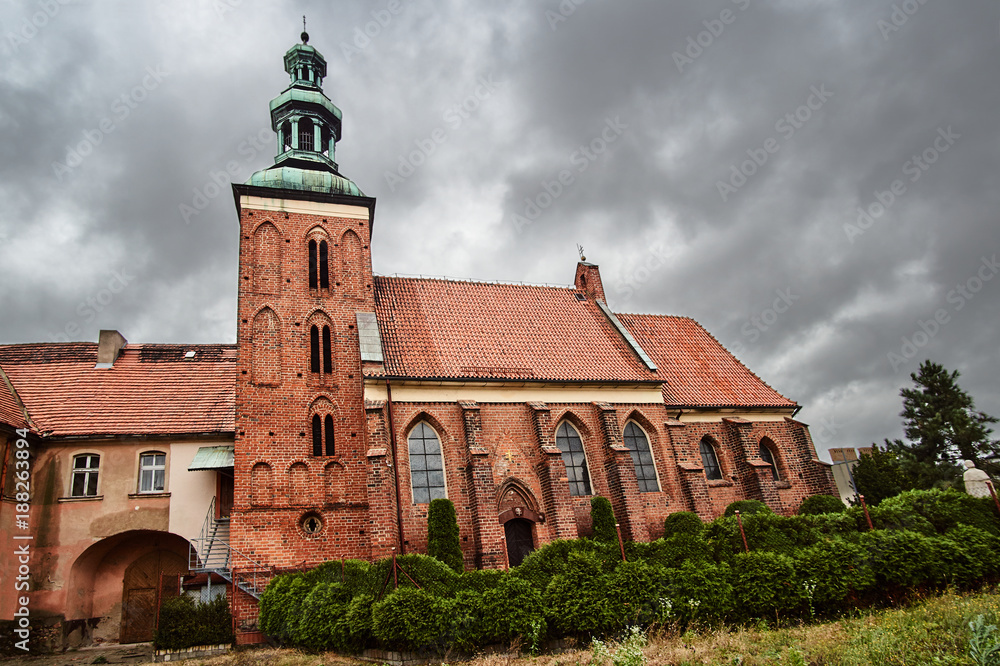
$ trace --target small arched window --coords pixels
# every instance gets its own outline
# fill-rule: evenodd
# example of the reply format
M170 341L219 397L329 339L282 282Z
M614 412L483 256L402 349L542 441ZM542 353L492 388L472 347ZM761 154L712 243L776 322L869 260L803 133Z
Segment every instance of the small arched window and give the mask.
M780 481L781 479L775 459L770 447L762 442L759 447L759 455L762 461L766 463L770 466L772 475L774 481Z
M626 426L624 432L624 442L631 455L640 492L656 492L660 490L658 483L655 467L648 440L644 432L633 422L629 422Z
M581 439L575 428L567 422L563 422L558 428L556 436L556 444L561 452L569 483L570 494L574 496L583 496L592 494L586 458L583 448Z
M321 240L319 243L319 255L318 259L319 263L319 287L322 289L329 289L329 271L328 244L326 240Z
M443 463L440 441L435 431L426 422L421 422L411 432L408 439L408 444L413 503L418 504L428 503L434 499L447 498L445 485Z
M310 372L318 375L321 371L325 374L333 373L332 338L330 328L327 324L322 327L322 337L319 326L313 324L310 328Z
M299 121L298 127L299 129L299 134L298 149L301 150L311 151L314 147L314 133L313 122L307 118Z
M310 290L318 288L318 250L316 240L312 239L308 243L308 268L309 272L308 277Z
M723 478L721 469L715 448L708 437L704 437L699 444L700 453L706 478L708 480L720 480Z
M329 456L335 455L335 442L334 421L332 415L328 414L323 417L317 414L312 417L312 448L313 456L319 457L324 455Z

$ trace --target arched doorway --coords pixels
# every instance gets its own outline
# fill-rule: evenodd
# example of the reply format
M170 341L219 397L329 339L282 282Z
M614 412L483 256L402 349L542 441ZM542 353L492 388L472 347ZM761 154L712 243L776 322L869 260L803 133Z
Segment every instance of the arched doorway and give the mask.
M535 548L535 525L544 521L544 515L537 512L537 504L531 491L519 480L511 478L502 485L498 494L498 520L504 527L507 556L509 566L518 566Z
M132 562L125 571L122 601L121 643L143 642L152 640L156 619L157 590L161 574L179 574L187 571L187 561L177 553L165 550L156 550L145 555Z
M509 566L519 566L527 556L534 550L533 529L533 523L523 518L513 518L504 524L505 537Z

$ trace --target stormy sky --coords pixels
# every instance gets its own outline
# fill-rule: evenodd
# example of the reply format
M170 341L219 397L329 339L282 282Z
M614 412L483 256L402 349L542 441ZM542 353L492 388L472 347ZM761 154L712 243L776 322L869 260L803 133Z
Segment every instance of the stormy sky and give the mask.
M688 315L699 321L764 380L799 403L818 447L859 446L901 435L899 390L925 357L957 370L980 410L1000 416L1000 278L1000 132L1000 4L986 0L841 0L537 1L382 0L339 2L0 0L0 343L95 339L100 328L117 328L132 342L233 342L236 334L237 218L227 179L242 181L274 161L267 103L288 85L281 56L297 40L306 14L311 41L329 60L325 91L344 112L344 135L336 155L342 172L378 201L373 246L375 272L566 284L572 281L579 243L600 271L613 310Z

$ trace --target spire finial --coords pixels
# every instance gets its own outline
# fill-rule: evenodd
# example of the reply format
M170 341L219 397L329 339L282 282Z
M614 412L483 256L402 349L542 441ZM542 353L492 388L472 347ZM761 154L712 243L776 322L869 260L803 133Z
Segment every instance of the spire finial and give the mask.
M584 254L584 249L582 245L578 244L577 243L577 248L579 256L580 256L580 260L585 262L586 258Z
M303 31L301 34L302 43L307 44L309 40L309 36L306 30L306 17L304 14L302 18L303 20Z

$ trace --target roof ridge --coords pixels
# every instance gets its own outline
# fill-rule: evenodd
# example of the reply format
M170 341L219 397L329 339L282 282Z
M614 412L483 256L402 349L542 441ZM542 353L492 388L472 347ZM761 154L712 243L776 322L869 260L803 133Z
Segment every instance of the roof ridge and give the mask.
M390 275L385 275L375 274L375 278L380 278L406 280L419 280L441 282L453 282L467 284L492 285L505 286L520 286L546 288L574 291L578 291L577 287L573 285L546 283L536 283L521 281L495 280L479 280L471 278L464 278L445 276L431 276L419 274L410 275L406 274L395 273Z

